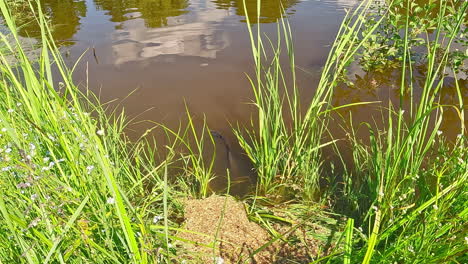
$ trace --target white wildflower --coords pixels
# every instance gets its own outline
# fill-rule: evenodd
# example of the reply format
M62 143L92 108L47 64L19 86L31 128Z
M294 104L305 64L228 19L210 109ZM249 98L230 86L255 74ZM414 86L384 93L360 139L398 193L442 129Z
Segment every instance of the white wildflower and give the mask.
M96 133L101 136L105 135L104 134L104 130L102 129L101 129L96 132Z
M17 184L17 185L16 187L21 189L22 188L28 188L32 186L33 185L29 182L24 182L26 183L21 183Z
M6 150L5 148L5 153L9 153L13 150L11 148L7 148Z
M38 196L37 194L33 194L33 196L32 194L30 198L32 199L30 200L35 200L39 197Z
M35 227L37 226L41 219L39 218L35 218L28 226L28 228Z
M443 132L440 130L438 130L437 133L438 136L442 135Z
M31 143L30 145L30 149L33 150L37 149L36 148L36 146L35 145Z
M224 264L225 263L223 258L221 257L215 257L215 263L218 264Z
M21 103L20 102L15 105L20 106L23 104Z
M50 158L51 157L46 157L44 158L43 159L44 164L45 163L49 162Z
M163 217L158 215L156 216L154 216L153 219L153 223L155 224L159 222L159 221L163 219Z
M434 204L433 206L434 210L438 210L438 208L437 204Z
M2 128L1 130L2 132L6 132L7 130L7 128Z
M9 113L13 113L15 111L12 109L8 109L7 112Z
M86 167L88 174L92 173L90 172L95 168L93 167L95 166L91 165Z
M106 204L114 204L115 202L115 198L111 197L109 197L106 202L108 203Z

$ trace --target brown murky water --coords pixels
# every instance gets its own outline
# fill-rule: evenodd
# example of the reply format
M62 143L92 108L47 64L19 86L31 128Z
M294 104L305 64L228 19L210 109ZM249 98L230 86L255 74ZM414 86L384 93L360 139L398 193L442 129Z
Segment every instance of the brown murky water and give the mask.
M142 120L152 120L176 128L185 114L185 104L198 121L202 120L204 113L210 128L221 133L232 147L232 174L236 177L251 175L250 164L235 143L230 124L248 124L254 109L247 104L251 97L251 89L245 76L252 73L253 66L242 0L42 0L43 7L50 15L56 40L62 43L62 49L71 65L84 53L83 57L75 73L76 81L85 85L99 94L103 102L119 99L129 116ZM264 32L271 36L276 34L276 21L283 16L287 16L292 27L298 65L309 73L300 73L299 80L304 102L309 99L315 88L329 49L344 15L344 9L353 7L358 0L264 0L260 22ZM397 101L398 93L393 84L397 77L395 73L366 73L356 70L356 87L339 87L335 94L334 104L341 104L364 101ZM372 121L371 111L375 111L376 106L367 106L348 110L357 121ZM39 32L32 23L22 28L22 36L34 38ZM226 173L226 155L220 154L215 171L219 174ZM147 122L131 125L134 135L142 134L150 126ZM255 10L256 0L246 0L249 10ZM457 132L458 122L446 130ZM280 12L280 5L286 7L285 15ZM226 150L220 143L218 154ZM336 128L336 136L344 135ZM257 17L253 11L250 17Z

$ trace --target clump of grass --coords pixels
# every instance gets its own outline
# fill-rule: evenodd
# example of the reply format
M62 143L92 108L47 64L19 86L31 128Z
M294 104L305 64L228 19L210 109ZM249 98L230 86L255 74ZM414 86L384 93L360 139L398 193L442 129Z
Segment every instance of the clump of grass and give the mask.
M257 186L259 193L269 195L288 188L290 193L298 193L301 199L308 200L317 199L319 192L319 180L322 174L321 148L334 142L323 142L328 120L328 116L332 108L330 104L334 88L340 80L348 64L364 42L369 37L378 25L378 23L360 39L360 30L365 24L365 15L372 1L363 1L357 8L348 12L337 34L336 40L332 46L326 63L323 69L320 81L313 97L303 113L299 101L300 96L296 82L296 68L294 56L294 50L290 26L285 20L281 20L278 25L278 37L276 43L269 39L261 36L259 24L255 33L247 16L247 20L255 66L256 74L254 78L249 78L254 94L254 103L258 112L257 125L252 120L252 127L244 129L239 128L235 129L235 133L241 145L253 163L258 176ZM287 69L285 69L280 57L285 47L289 61ZM291 83L286 82L286 73L291 75ZM261 4L258 0L257 13L260 16Z
M41 27L42 45L39 59L35 62L29 59L19 42L15 24L5 0L0 0L0 7L4 20L10 31L10 37L0 34L1 41L10 54L15 54L17 60L13 66L2 52L0 56L0 170L0 186L2 194L0 198L0 260L16 263L35 263L106 262L119 263L128 262L141 263L156 262L164 258L168 251L160 250L167 247L167 232L156 232L149 228L162 225L157 220L164 215L166 231L168 223L167 214L170 198L163 180L164 168L170 161L170 156L160 164L155 164L146 157L144 144L130 144L123 134L126 121L123 115L109 117L105 115L103 107L86 98L72 82L71 73L66 67L53 41L40 8L32 9ZM57 79L52 77L52 66L60 73Z
M461 4L460 9L451 13L454 23L450 31L442 33L447 19L447 3L442 0L434 29L426 30L427 71L418 99L415 95L417 90L413 74L413 62L410 58L412 51L408 45L410 21L409 11L406 15L405 42L401 63L402 72L400 86L400 105L389 104L387 110L387 126L383 131L366 124L370 132L370 146L365 146L354 140L354 158L358 169L353 177L346 177L346 195L350 197L361 197L355 203L355 209L362 212L359 222L368 223L368 236L365 240L366 246L360 249L357 253L364 263L377 262L411 262L436 263L452 261L459 262L466 247L464 222L467 220L466 203L461 197L466 197L466 182L468 175L467 154L464 120L464 104L461 95L457 106L452 106L459 114L461 122L460 135L450 150L443 151L445 142L442 133L439 129L443 119L443 112L448 106L440 105L441 92L450 64L448 60L451 50L451 45L458 34L466 15L468 3ZM403 102L405 94L410 94L409 109L405 109ZM462 94L455 78L457 94ZM406 9L409 10L410 0Z
M182 125L177 131L173 130L162 124L159 124L168 136L168 140L172 142L168 148L175 155L179 155L181 166L182 175L176 179L178 187L180 187L183 192L190 193L193 197L204 198L213 193L210 184L213 179L220 175L215 175L213 170L216 159L216 151L214 138L206 122L205 116L200 128L187 108L186 110L187 123L184 129Z
M455 77L455 84L459 100L456 106L441 105L439 100L447 69L454 66L451 60L451 45L456 39L466 15L467 3L462 3L458 9L450 8L447 2L440 1L435 26L424 30L426 53L427 75L418 92L413 74L414 64L409 30L412 25L408 12L401 45L401 60L400 105L389 104L387 108L387 128L383 130L374 129L370 124L362 124L370 130L370 146L361 144L353 137L356 171L353 178L349 171L345 177L345 194L350 201L355 197L360 197L355 203L354 211L349 214L355 217L358 228L353 231L354 219L348 220L343 251L326 258L331 261L342 260L346 263L355 262L462 262L465 247L464 224L467 220L466 203L461 197L466 197L466 182L468 174L464 104L461 89ZM256 70L256 77L250 79L254 94L254 104L258 110L258 124L251 126L258 128L245 131L237 129L236 134L241 144L253 162L258 174L258 188L260 193L271 195L280 191L282 185L293 186L305 197L309 199L317 192L321 161L320 147L329 143L322 143L324 129L319 125L327 125L327 113L333 109L329 104L334 85L341 80L343 72L355 55L361 54L367 40L373 37L375 30L388 13L383 13L379 20L371 24L365 22L365 12L372 1L360 5L353 14L346 18L325 66L318 89L305 115L301 115L298 102L299 94L295 86L294 53L289 25L283 21L278 28L278 39L276 43L267 38L263 39L258 28L257 34L249 27ZM439 130L446 107L454 108L460 116L460 134L451 148L445 148L445 141ZM289 57L289 69L293 82L289 90L280 60L282 45L286 46ZM409 109L404 107L404 99L407 94L410 98ZM453 68L453 74L456 78L457 69ZM291 118L291 125L285 122ZM358 227L367 224L369 228ZM260 12L260 2L257 7Z

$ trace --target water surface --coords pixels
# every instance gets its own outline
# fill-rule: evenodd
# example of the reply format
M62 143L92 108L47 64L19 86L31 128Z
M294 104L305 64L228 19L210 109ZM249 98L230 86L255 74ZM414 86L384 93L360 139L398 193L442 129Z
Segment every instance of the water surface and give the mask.
M43 8L49 16L54 29L54 37L61 46L68 62L72 64L83 54L81 62L75 73L75 80L98 93L103 103L117 98L130 117L164 123L174 129L185 115L185 106L200 123L204 114L210 128L219 132L226 139L232 150L233 176L238 177L251 175L250 165L236 144L231 132L231 124L248 124L254 109L248 104L253 96L245 74L252 74L253 66L246 24L246 17L242 0L41 0ZM302 101L307 102L315 88L330 45L333 41L346 9L352 8L358 1L348 0L262 0L262 14L257 21L256 0L246 0L249 18L254 22L261 25L262 31L271 36L276 35L276 22L282 17L287 17L292 26L295 45L296 62L304 71L299 74L299 86L303 94ZM397 101L398 93L393 83L399 75L391 72L379 73L365 73L356 69L356 87L341 86L336 92L334 104L341 104L365 101ZM373 105L350 110L359 121L373 121L370 111ZM21 33L23 37L37 38L40 32L33 22L22 28ZM152 124L139 123L131 126L130 134L139 135ZM218 158L216 172L223 175L228 161ZM219 144L218 153L225 151L223 145ZM281 6L285 7L285 13L280 11ZM339 131L336 135L344 136Z

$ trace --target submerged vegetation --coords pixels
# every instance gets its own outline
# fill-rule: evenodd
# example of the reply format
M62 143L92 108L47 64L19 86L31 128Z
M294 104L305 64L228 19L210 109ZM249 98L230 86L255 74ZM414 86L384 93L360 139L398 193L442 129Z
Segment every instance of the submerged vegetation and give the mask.
M299 89L296 85L296 69L291 26L283 19L278 24L277 39L263 37L259 24L255 26L247 19L256 73L249 78L254 94L253 103L258 113L249 127L234 126L233 132L252 163L257 176L255 190L242 201L248 217L267 231L262 233L263 244L228 260L234 263L246 263L267 251L272 255L285 256L280 260L272 258L265 262L292 263L466 263L468 206L467 192L468 164L465 92L467 88L460 85L457 75L463 70L464 61L453 45L466 46L467 1L439 1L422 8L411 1L391 1L374 13L374 1L364 1L348 12L332 46L315 93L308 106L301 106ZM133 143L125 136L126 116L107 109L86 87L80 90L72 81L72 70L65 66L39 2L24 1L40 27L41 50L38 60L28 57L22 46L10 1L0 0L0 8L8 33L0 33L0 88L0 262L27 263L185 263L228 262L222 249L226 246L244 248L221 236L226 228L215 222L210 233L215 235L210 243L189 240L198 232L187 229L184 223L184 208L193 197L204 198L212 194L214 154L208 158L203 156L205 149L214 146L214 135L205 122L199 130L188 112L188 126L175 131L159 125L170 143L163 146L144 137ZM347 139L329 139L327 126L334 111L355 105L332 105L334 87L347 80L347 68L356 61L368 70L378 66L383 72L390 64L400 70L398 102L385 102L381 108L384 126L365 123L354 125L352 117ZM327 173L322 151L324 147L334 147L339 158L348 149L340 149L336 143L340 140L349 142L353 158L351 166L343 162L344 172L338 176ZM458 137L450 139L440 130L446 111L455 111L459 119ZM451 105L441 102L447 81L452 82L457 98ZM216 206L222 214L215 221L233 221L237 219L223 219L233 202L226 198L224 204ZM424 65L426 71L422 82L413 75L416 64ZM370 134L366 144L356 133L363 128ZM333 190L323 190L322 180L337 183ZM204 248L203 253L192 251L188 243ZM418 20L413 13L430 12ZM424 59L415 61L415 53L422 54ZM262 7L259 0L256 14L260 16ZM283 57L289 61L284 68Z

